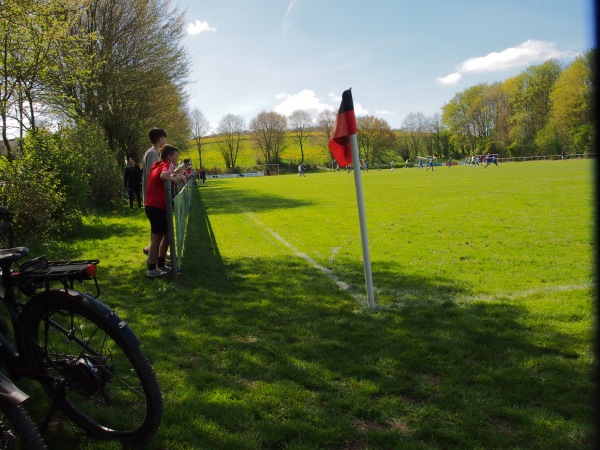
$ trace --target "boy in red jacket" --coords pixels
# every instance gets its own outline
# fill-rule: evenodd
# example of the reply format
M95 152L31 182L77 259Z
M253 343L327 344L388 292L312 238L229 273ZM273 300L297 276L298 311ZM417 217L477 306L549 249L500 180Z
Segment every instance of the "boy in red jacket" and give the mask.
M164 265L169 244L166 207L166 198L164 184L167 180L177 184L185 178L184 174L172 174L173 169L178 163L178 148L167 144L160 149L160 161L155 162L149 170L145 201L145 211L151 226L151 240L148 258L147 278L155 278L163 276L170 272L170 268Z

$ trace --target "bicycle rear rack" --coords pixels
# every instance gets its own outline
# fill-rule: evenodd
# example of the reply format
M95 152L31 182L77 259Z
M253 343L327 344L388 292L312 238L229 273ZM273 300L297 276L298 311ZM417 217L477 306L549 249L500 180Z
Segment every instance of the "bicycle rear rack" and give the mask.
M100 291L96 276L96 266L100 260L49 261L44 256L40 256L25 263L20 266L20 271L14 274L19 277L18 285L27 295L33 295L31 289L35 290L43 287L49 291L51 282L60 282L63 286L65 290L69 289L74 289L74 282L77 281L81 283L86 280L93 280L96 288L96 298L100 296Z

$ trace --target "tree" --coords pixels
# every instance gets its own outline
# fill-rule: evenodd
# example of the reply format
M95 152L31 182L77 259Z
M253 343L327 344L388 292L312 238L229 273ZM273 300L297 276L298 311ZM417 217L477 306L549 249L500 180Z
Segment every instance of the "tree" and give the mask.
M49 0L42 2L31 0L10 0L2 2L0 17L0 115L2 122L3 139L9 160L13 158L7 135L9 120L17 125L19 137L23 138L26 131L36 129L36 108L43 108L43 87L56 56L56 49L62 46L68 47L72 55L80 55L81 51L95 37L90 33L81 33L78 39L73 39L69 33L76 23L88 2L84 0ZM76 66L70 75L74 77L81 75L80 67Z
M401 129L407 133L407 139L405 139L405 144L407 145L410 159L416 158L419 154L423 143L423 139L424 135L427 130L427 120L422 113L414 113L410 112L404 120Z
M293 111L289 117L289 125L292 132L293 139L298 143L301 155L301 163L304 163L304 145L309 137L308 132L312 125L312 117L307 111L298 109L298 110Z
M199 157L199 167L203 167L202 158L202 151L203 139L208 133L210 129L210 124L200 109L194 108L190 114L190 120L192 131L192 136L196 143L197 148Z
M181 42L185 34L185 18L183 13L171 8L169 0L90 0L90 4L80 18L77 28L73 28L73 34L78 35L84 32L94 32L98 38L87 46L84 58L71 58L71 47L64 44L57 47L57 52L47 84L48 102L65 118L76 120L83 118L100 125L105 131L109 146L120 161L128 154L134 154L147 146L147 131L155 125L168 130L170 141L186 144L189 138L185 108L184 88L189 68L189 60ZM85 76L74 77L70 74L77 68L84 71Z
M285 116L273 111L263 111L250 121L250 129L252 134L252 138L256 147L261 153L265 163L279 163L281 154L285 148L285 134L287 126L287 121Z
M511 98L511 105L513 112L510 121L513 128L512 135L511 149L535 155L537 149L535 142L537 133L545 127L550 117L551 104L550 95L554 84L561 72L561 65L555 60L550 60L540 65L529 67L518 79L515 91Z
M316 123L317 123L316 127L317 131L316 138L318 145L325 150L326 156L330 161L331 156L328 145L330 141L337 114L333 109L324 109L318 114Z
M566 68L561 73L556 81L550 94L550 99L552 106L550 117L550 122L559 135L560 140L565 149L569 151L589 151L592 147L592 86L592 63L594 59L594 52L590 51L584 55L578 57Z
M438 155L448 157L450 149L449 149L447 137L444 132L444 128L441 119L441 115L436 112L433 116L426 118L425 132L423 140L428 153L431 155Z
M244 127L244 120L242 116L238 116L231 114L227 114L220 120L218 127L218 132L221 138L217 144L227 168L234 168L235 166L240 147L241 139Z
M357 119L357 138L360 151L363 158L371 164L387 156L387 153L393 150L396 143L396 138L389 125L385 120L372 116L359 116Z

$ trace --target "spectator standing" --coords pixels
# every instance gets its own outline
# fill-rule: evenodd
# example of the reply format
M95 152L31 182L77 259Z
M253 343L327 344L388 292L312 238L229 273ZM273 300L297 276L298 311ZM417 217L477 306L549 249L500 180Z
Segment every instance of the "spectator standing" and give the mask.
M133 200L135 195L137 199L138 207L140 209L142 208L141 195L142 171L139 167L135 162L133 158L129 158L127 167L125 170L124 180L124 184L128 191L128 195L130 207L130 209L133 209Z
M143 171L142 191L144 206L146 203L146 192L149 173L154 163L159 160L159 150L165 145L167 136L166 131L161 128L152 128L149 133L149 137L152 145L145 153L142 161ZM149 254L150 246L143 248L144 254Z
M166 256L169 245L166 199L164 185L167 180L177 184L185 179L185 173L173 173L172 168L177 166L179 150L175 147L170 145L164 145L160 151L161 160L154 163L148 174L148 178L145 202L145 211L151 225L151 240L147 264L147 278L154 278L160 277L169 273L171 269L165 265Z

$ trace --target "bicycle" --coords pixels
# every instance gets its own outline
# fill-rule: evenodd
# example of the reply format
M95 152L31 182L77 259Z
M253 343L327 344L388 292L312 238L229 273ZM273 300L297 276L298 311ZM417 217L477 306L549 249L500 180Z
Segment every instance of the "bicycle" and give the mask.
M8 313L14 337L14 344L8 340L8 333L1 333L0 359L13 379L28 377L40 383L52 401L40 428L43 437L53 415L59 408L77 425L93 437L118 440L127 444L141 444L151 438L158 429L162 416L162 397L156 376L148 360L140 348L140 342L126 322L99 300L100 290L96 275L98 260L72 261L49 261L44 257L38 257L20 265L17 271L10 267L30 252L25 246L0 250L1 279L4 292L0 294L0 298ZM74 290L74 282L92 280L96 290L95 295ZM27 297L24 301L17 297L17 289Z
M17 387L0 372L0 450L11 449L36 450L44 450L47 448L39 432L29 416L20 404L29 397Z

